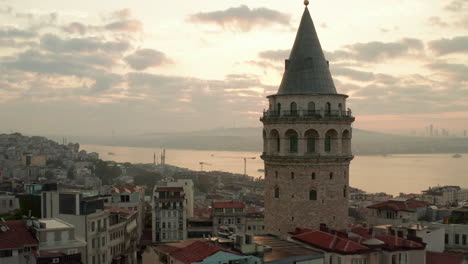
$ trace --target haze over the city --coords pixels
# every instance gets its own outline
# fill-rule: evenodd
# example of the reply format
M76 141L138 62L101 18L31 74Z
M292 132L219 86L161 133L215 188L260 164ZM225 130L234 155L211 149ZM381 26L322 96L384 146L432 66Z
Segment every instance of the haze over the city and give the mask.
M295 4L279 0L233 1L126 1L116 1L0 0L0 132L16 131L31 134L91 135L96 134L133 134L166 131L190 131L226 127L260 127L259 117L263 109L267 108L265 96L276 93L290 49L295 37L303 7L300 0ZM397 0L313 1L309 7L334 77L338 92L349 95L349 105L357 119L354 127L367 130L406 134L413 130L422 132L429 124L461 134L468 126L468 0L436 0L414 1Z

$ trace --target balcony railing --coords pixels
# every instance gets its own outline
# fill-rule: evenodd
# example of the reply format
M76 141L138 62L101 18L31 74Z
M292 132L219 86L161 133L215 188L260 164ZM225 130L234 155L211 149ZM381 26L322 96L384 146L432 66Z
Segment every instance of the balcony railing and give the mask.
M308 119L352 119L353 117L351 111L332 110L328 111L314 110L295 110L291 111L280 111L282 112L274 111L264 111L263 115L262 120L279 119L301 118Z

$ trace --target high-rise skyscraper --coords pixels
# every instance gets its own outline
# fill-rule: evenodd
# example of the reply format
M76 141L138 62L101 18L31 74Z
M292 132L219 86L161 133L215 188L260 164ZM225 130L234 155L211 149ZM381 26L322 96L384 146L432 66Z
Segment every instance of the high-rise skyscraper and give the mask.
M354 118L346 105L347 95L337 93L332 77L307 6L309 1L305 0L306 6L289 59L285 61L285 71L277 94L268 96L269 108L261 119L264 125L263 135L264 143L264 152L262 156L265 163L265 226L268 233L280 235L300 227L318 228L322 222L333 228L343 228L347 227L348 209L349 165L353 157L351 151L352 124Z

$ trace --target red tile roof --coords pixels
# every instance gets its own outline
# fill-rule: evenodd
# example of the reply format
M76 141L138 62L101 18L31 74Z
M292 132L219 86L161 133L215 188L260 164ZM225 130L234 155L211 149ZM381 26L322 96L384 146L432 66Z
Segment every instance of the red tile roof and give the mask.
M245 204L241 202L214 202L213 204L213 208L245 208Z
M10 222L2 223L2 225L6 225L10 229L5 232L0 230L0 249L18 249L23 248L29 246L37 246L38 242L34 236L29 230L25 222L21 221L12 221Z
M137 211L125 209L125 208L107 207L106 205L105 209L112 213L116 213L120 215L121 217L125 218L129 218L133 215L137 213Z
M431 205L432 204L422 201L402 201L391 200L369 206L368 207L368 208L375 209L380 209L396 211L414 211L414 209L419 208L427 207Z
M390 235L372 235L372 232L368 229L361 227L353 227L350 231L356 235L348 237L349 233L345 231L339 231L329 230L321 231L309 229L297 229L291 234L293 234L292 238L314 247L331 252L336 252L343 255L350 254L360 254L367 251L371 251L374 247L363 244L370 239L376 239L383 242L383 244L378 246L384 250L391 251L396 249L401 250L420 250L425 248L425 245L414 241Z
M314 247L327 251L336 252L340 254L360 254L371 249L367 247L348 239L347 239L328 233L314 230L307 232L306 229L301 229L303 233L293 236L292 238Z
M425 246L419 243L409 240L394 236L390 235L375 235L375 238L384 242L386 247L388 248L389 247L393 248L398 247L396 248L413 249L423 249L426 247Z
M458 255L445 253L427 252L426 253L426 264L442 264L440 263L447 264L460 264L464 263L464 259L463 255Z
M174 251L169 255L184 263L189 263L200 262L210 256L211 256L220 251L231 252L225 249L215 245L201 241L196 241L188 246Z

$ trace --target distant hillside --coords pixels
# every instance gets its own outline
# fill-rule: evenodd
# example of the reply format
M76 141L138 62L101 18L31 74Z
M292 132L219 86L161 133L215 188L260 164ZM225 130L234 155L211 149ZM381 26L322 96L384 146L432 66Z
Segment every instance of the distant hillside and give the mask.
M262 151L262 128L229 128L227 129L217 129L202 131L198 131L174 133L154 133L135 136L95 137L74 137L74 140L78 140L81 144L90 144L120 146L169 148L186 149L209 150L244 151ZM436 138L405 136L394 135L356 129L353 129L353 150L356 155L389 154L437 153L468 153L468 138Z

